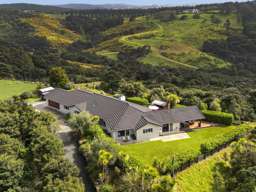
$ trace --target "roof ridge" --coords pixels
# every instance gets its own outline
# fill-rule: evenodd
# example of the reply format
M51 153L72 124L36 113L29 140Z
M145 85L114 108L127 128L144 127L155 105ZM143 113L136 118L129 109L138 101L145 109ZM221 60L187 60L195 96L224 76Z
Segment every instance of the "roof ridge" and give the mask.
M101 94L92 92L87 90L75 89L78 91L88 93L93 95L97 95L103 97L114 100L114 101L118 101L118 102L126 104L135 109L141 112L145 112L144 111L140 109L135 107L134 105L137 105L141 107L145 107L143 106L138 104L132 103L128 101L123 101L116 98L115 97Z

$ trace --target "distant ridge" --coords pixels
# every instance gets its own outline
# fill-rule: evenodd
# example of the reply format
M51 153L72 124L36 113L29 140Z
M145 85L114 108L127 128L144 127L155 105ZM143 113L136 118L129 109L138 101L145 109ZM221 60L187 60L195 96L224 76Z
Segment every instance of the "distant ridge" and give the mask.
M99 9L140 9L155 8L159 7L158 5L144 6L140 6L125 4L101 4L97 5L89 4L66 4L62 5L56 5L57 7L71 9L82 10Z
M24 10L22 11L26 10L41 11L64 11L68 9L66 9L61 7L48 5L29 4L25 3L15 3L13 4L0 4L0 9L18 10Z

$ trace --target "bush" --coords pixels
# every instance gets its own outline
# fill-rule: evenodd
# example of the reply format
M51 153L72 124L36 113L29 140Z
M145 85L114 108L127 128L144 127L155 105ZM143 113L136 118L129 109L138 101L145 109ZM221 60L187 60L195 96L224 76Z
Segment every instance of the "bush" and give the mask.
M203 111L203 113L208 121L212 122L219 123L227 125L231 125L233 123L234 119L234 115L230 113L227 113L215 111L204 110L206 111Z
M33 93L31 92L23 92L20 96L21 99L28 99L34 97Z
M99 192L112 192L113 191L113 187L110 185L106 184L101 186L100 185Z
M129 97L131 98L127 98L127 101L138 104L147 106L148 104L149 106L149 101L147 99L139 97Z

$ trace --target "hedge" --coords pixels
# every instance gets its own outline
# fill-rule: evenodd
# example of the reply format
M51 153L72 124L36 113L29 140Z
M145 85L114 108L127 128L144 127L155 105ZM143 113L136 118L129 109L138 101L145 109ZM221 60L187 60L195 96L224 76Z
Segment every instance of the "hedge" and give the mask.
M127 98L127 101L138 104L147 106L148 104L149 106L149 101L147 99L139 97L131 97Z
M194 163L199 162L203 155L205 157L218 151L226 146L232 142L235 141L249 132L250 132L256 129L251 126L246 124L243 124L236 129L224 135L220 135L213 138L204 143L202 143L200 147L200 151L188 151L185 153L181 154L177 154L171 155L165 160L159 164L155 165L162 174L166 174L169 173L173 175L178 172L183 170L188 167Z
M220 112L216 111L204 110L203 113L208 121L212 122L219 123L227 125L231 125L233 123L234 119L234 115L229 113Z

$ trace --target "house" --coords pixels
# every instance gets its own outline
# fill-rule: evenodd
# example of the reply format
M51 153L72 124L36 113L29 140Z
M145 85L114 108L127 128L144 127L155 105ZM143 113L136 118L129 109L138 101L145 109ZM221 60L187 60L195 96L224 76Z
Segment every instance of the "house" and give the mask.
M111 97L80 90L68 91L61 89L55 89L45 96L49 107L58 111L64 114L75 113L79 113L83 111L87 111L93 115L96 115L100 117L100 124L108 134L118 141L128 141L132 140L143 141L169 134L180 132L187 123L193 121L201 120L205 118L197 107L195 106L181 108L157 110L153 110L147 107L121 100Z

